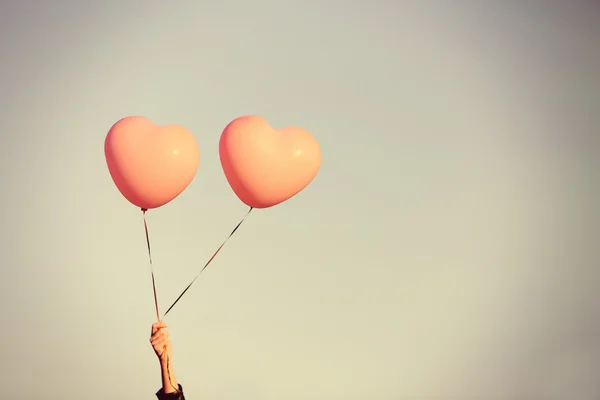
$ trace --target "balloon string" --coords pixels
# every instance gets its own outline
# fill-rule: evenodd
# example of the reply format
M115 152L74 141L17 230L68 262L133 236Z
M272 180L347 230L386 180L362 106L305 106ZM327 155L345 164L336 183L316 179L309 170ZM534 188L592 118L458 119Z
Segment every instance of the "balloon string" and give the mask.
M169 368L170 361L168 353L166 354L167 360L167 372L169 379L169 383L172 389L174 389L176 394L180 394L180 391L178 387L176 388L173 384L171 377L170 366ZM166 351L166 345L164 349L163 351Z
M200 275L209 265L224 246L227 242L234 234L242 224L248 216L253 209L251 206L250 208L244 217L240 221L229 235L210 258L196 276L184 290L175 301L167 310L163 315L163 319L181 298L188 290Z
M151 248L148 229L146 218L146 213L147 209L142 209L146 240L149 259L150 269L152 278L152 282L154 299L156 315L158 322L160 322L159 309L156 290L155 277L153 271L153 266L151 252Z
M155 306L156 316L159 323L160 321L159 310L156 290L155 277L153 271L153 267L149 234L146 218L146 213L147 209L142 208L146 241L147 243L147 248L152 279L153 291ZM180 393L179 389L174 386L171 379L171 374L169 365L170 361L168 353L166 354L167 360L167 372L170 386L174 389L176 394ZM166 347L162 351L166 351Z

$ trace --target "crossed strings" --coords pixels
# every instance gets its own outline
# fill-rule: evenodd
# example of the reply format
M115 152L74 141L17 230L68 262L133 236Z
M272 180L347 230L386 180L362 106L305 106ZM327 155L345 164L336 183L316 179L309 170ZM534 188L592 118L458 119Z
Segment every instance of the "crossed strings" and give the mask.
M206 263L195 277L163 315L163 320L167 313L172 309L188 290L201 274L208 266L228 241L235 233L245 220L253 209L251 206L248 211L224 241ZM153 266L151 252L151 248L146 218L146 213L147 209L142 209L145 233L151 273L156 315L158 321L161 321L159 314L159 310L156 289L155 278L153 270ZM169 381L171 385L176 392L179 392L179 388L175 388L171 382L170 371L167 371L169 375ZM169 366L168 354L167 356L167 369Z
M171 305L163 315L163 319L173 308L198 278L205 269L209 266L216 256L247 218L253 209L251 206L248 211L214 253L205 264L200 271ZM151 273L156 315L158 321L161 321L159 310L156 290L156 286L151 253L151 248L146 218L146 213L147 209L142 209L144 220L144 226Z

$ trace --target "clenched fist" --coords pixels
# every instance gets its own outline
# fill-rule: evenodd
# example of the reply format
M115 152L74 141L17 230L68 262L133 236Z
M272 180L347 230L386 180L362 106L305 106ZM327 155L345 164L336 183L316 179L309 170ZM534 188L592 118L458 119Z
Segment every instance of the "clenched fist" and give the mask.
M170 359L171 355L171 343L169 339L167 329L166 331L167 325L162 322L157 322L152 325L152 328L150 342L152 345L155 352L161 363L166 363Z

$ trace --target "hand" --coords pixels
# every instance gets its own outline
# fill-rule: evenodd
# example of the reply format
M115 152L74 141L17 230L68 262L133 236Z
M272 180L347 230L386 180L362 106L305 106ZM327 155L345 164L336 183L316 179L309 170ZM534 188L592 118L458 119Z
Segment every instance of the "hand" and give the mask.
M170 360L171 354L171 343L169 339L167 329L166 331L167 325L162 322L157 322L152 325L152 328L150 342L152 345L155 352L161 363L165 363Z

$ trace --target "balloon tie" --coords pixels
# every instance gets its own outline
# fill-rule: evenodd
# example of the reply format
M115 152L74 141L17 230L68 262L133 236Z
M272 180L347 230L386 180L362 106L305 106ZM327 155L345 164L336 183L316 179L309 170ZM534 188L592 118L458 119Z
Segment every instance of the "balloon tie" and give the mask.
M253 209L251 206L248 211L244 217L240 221L229 235L210 258L196 276L190 283L183 291L175 301L167 310L163 315L163 319L169 312L178 302L181 298L188 290L200 275L208 266L228 241L234 234L242 224L248 216Z

